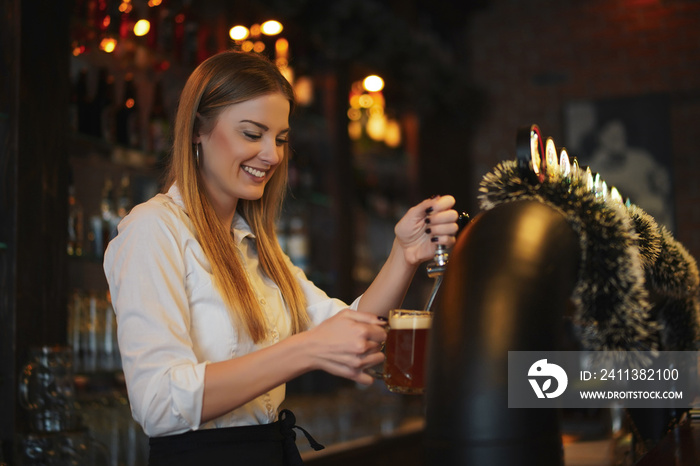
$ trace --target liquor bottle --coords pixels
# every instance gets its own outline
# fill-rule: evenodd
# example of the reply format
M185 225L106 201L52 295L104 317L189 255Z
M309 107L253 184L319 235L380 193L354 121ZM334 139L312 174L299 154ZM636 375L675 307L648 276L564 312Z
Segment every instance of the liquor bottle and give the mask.
M289 225L289 235L287 239L287 248L289 257L293 264L299 267L306 272L308 272L309 260L309 250L308 237L303 219L299 216L295 216L291 218Z
M162 5L157 9L159 12L158 26L156 30L157 37L156 52L163 55L168 56L172 53L174 40L175 16L171 8L166 5Z
M81 69L76 80L75 89L75 103L77 118L77 129L80 134L89 134L90 121L88 91L88 77L86 69Z
M110 74L106 74L103 85L104 87L104 96L101 101L102 101L100 114L101 126L101 137L110 144L114 144L116 140L115 115L115 104L116 106L115 91L114 76Z
M116 135L117 143L126 147L137 148L141 148L141 131L139 113L140 112L134 80L132 74L128 74L125 79L125 85L124 98L116 113Z
M68 120L69 130L73 133L79 132L79 107L78 103L79 97L79 74L77 79L71 82L71 88L69 105L68 112Z
M90 236L93 242L93 252L96 257L102 258L109 241L115 236L116 232L114 228L115 224L115 219L117 216L113 200L113 186L111 178L106 178L103 187L100 204L100 210L99 214L92 217L90 223L92 231Z
M170 128L170 122L164 104L162 82L160 80L156 82L154 89L154 96L153 103L149 117L149 133L148 150L157 157L159 161L165 158L169 148Z
M117 201L116 215L112 219L112 223L111 228L115 228L119 221L127 215L132 206L130 187L130 179L128 174L124 174L121 179L119 194Z
M67 251L70 256L82 256L83 254L84 227L83 222L83 210L81 205L77 200L75 196L75 186L71 179L69 186L69 197L68 238Z
M112 104L110 95L109 74L106 67L100 67L98 71L98 78L96 92L94 97L90 103L90 135L96 137L106 139L105 125L109 124L105 117L108 117L107 111Z

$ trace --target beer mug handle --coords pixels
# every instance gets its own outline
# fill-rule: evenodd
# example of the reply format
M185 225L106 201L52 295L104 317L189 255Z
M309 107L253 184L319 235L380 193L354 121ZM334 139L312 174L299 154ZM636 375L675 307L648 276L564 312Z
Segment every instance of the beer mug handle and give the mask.
M384 363L381 363L381 367L378 365L372 367L365 370L364 372L368 374L374 378L380 380L384 380L386 379L386 375L384 372Z
M371 376L376 379L382 380L386 380L386 375L384 372L384 362L380 363L382 364L378 364L365 370L365 372ZM383 341L381 345L381 353L385 353L386 341ZM388 324L383 328L388 332L390 328Z

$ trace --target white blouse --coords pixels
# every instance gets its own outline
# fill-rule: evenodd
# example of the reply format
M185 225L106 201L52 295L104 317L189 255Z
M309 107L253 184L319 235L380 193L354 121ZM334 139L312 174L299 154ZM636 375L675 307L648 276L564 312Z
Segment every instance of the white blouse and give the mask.
M247 273L267 319L267 340L256 345L244 331L238 332L231 314L214 284L210 265L197 239L193 225L185 211L179 190L174 186L165 194L160 194L133 209L119 224L117 237L111 241L105 254L104 267L117 319L119 347L133 416L148 436L170 435L198 429L271 423L277 419L277 411L285 396L285 386L281 385L219 418L200 424L205 366L209 363L235 358L276 343L290 335L290 319L279 289L263 272L259 265L254 236L244 219L236 214L232 227ZM287 257L307 299L307 311L314 326L345 308L357 309L360 297L350 306L329 297L306 278L302 270L292 265Z

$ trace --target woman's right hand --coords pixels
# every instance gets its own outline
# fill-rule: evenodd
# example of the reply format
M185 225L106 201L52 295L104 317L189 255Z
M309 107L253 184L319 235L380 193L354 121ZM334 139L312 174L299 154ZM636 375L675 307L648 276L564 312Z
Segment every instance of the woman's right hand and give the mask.
M384 361L384 356L381 350L382 344L386 338L385 322L373 314L364 312L345 309L317 326L303 333L307 340L311 354L313 368L323 370L334 375L343 377L365 385L371 384L375 379L363 371Z

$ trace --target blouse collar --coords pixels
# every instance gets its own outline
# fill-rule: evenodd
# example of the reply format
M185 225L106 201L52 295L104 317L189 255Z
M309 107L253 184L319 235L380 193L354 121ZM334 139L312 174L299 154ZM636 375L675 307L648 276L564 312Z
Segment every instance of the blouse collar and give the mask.
M245 237L256 238L246 220L237 212L236 212L231 224L231 229L234 234L234 238L237 244L240 244ZM180 208L186 213L184 202L180 190L174 183L168 190L166 195Z

